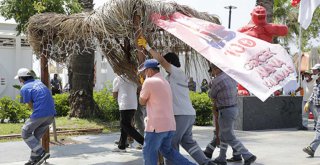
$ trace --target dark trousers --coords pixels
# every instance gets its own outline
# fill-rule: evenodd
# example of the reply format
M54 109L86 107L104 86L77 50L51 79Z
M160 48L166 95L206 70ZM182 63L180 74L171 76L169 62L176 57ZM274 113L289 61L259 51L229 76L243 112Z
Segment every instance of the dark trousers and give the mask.
M126 145L127 136L129 135L139 143L142 145L143 145L144 139L144 137L138 132L137 131L132 125L132 120L134 116L136 110L120 110L120 120L121 134L118 147L120 149L125 149Z
M54 88L52 88L52 95L59 94L62 92L58 89Z

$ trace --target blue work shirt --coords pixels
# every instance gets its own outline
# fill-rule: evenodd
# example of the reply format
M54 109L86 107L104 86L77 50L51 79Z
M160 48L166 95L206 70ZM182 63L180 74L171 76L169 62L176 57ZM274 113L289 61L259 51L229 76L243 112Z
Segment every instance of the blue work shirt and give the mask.
M26 81L22 87L20 92L23 99L22 101L23 103L27 103L32 102L33 106L33 112L30 117L31 118L40 118L45 117L52 116L56 115L56 112L54 102L51 94L49 90L41 81L32 79L33 80L30 80Z

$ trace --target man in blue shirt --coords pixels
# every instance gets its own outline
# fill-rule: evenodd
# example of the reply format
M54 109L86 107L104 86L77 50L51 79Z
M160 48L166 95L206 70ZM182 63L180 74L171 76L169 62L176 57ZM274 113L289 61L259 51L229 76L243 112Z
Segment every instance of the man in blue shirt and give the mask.
M30 159L25 165L39 165L43 163L47 159L50 157L50 154L45 152L40 142L41 138L49 127L49 125L53 122L56 112L53 99L49 89L39 80L35 80L32 73L28 68L22 68L18 70L17 76L14 78L19 80L23 85L20 91L23 103L27 103L33 111L29 119L27 120L22 128L22 137L25 142L31 150L31 154Z

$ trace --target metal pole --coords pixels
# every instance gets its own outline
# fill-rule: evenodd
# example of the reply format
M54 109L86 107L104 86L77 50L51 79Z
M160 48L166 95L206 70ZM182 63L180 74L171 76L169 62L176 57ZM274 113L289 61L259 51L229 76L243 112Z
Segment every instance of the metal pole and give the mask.
M229 16L228 29L232 28L231 27L231 21L232 9L236 9L238 7L230 5L228 6L223 7L226 9L229 9Z
M300 23L299 29L299 33L298 44L299 48L298 59L298 83L301 87L301 66L302 50L301 46L302 34L302 28ZM309 67L308 70L310 67L309 65Z
M231 25L231 19L232 9L230 5L229 7L229 16L228 29L230 29Z

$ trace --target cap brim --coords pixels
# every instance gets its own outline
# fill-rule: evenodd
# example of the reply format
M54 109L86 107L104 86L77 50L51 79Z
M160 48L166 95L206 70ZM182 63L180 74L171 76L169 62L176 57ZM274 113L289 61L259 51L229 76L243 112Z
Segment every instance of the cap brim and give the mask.
M14 78L14 79L18 79L19 77L17 74Z
M144 67L144 63L142 63L138 68L138 73L144 72L143 71L147 68Z
M139 74L140 73L142 72L147 68L144 67L140 69L138 69Z

